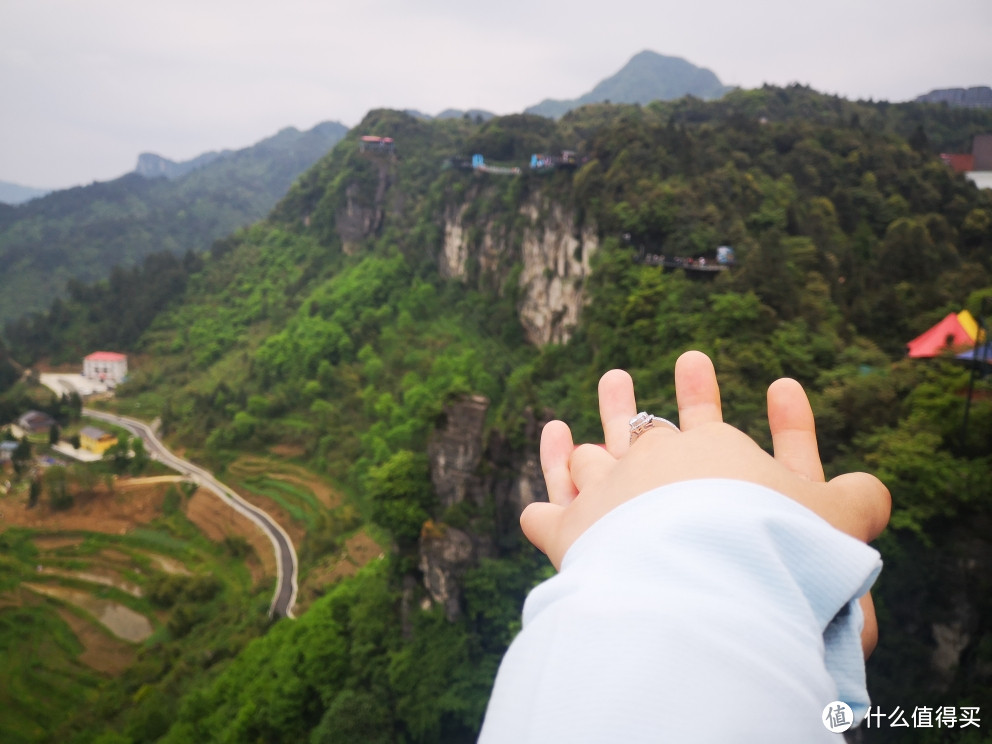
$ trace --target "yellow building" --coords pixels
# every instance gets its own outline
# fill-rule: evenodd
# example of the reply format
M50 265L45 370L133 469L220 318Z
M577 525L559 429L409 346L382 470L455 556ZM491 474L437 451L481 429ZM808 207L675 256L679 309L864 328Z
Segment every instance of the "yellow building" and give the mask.
M103 455L107 450L118 442L117 436L92 426L87 426L80 430L80 444L82 448L97 454Z

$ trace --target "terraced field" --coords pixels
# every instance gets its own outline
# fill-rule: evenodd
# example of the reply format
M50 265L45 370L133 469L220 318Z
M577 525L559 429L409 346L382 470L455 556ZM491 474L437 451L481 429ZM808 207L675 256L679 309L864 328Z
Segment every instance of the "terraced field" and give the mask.
M247 596L271 581L254 551L234 557L223 542L216 542L197 525L217 522L215 511L203 503L215 498L166 479L117 483L112 491L101 489L65 511L55 512L42 503L29 510L22 495L16 492L0 497L0 651L5 666L0 676L0 717L3 742L37 741L71 709L93 703L105 679L121 674L134 664L141 650L188 631L198 620L189 605ZM226 518L224 537L240 537L244 545L257 530L246 520L240 526L230 510L219 504Z
M105 705L108 686L120 678L129 689L135 677L167 685L168 670L155 654L201 654L229 653L247 640L245 622L264 629L265 612L275 581L275 563L270 542L257 527L210 492L171 476L103 482L64 511L53 511L44 500L28 509L26 488L15 488L0 497L0 659L0 740L6 744L47 740L69 716ZM291 534L302 555L298 614L335 582L383 554L381 536L368 533L358 513L327 482L282 459L246 455L233 463L224 477L243 497L272 513Z

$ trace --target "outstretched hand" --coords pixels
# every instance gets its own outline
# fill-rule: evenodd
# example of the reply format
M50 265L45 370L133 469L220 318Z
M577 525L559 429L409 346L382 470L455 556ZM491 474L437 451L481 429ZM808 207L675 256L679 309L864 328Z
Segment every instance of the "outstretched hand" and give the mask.
M547 423L541 437L541 459L550 501L530 504L521 515L521 526L528 539L548 556L556 569L575 540L600 518L624 502L660 486L692 479L723 478L747 481L766 486L810 509L836 528L866 543L879 535L887 522L891 506L888 489L875 477L865 473L844 474L826 483L817 447L813 414L802 386L792 379L780 379L771 385L766 396L774 456L768 454L744 433L723 422L718 383L711 360L699 351L683 353L674 367L680 431L664 426L648 429L631 446L629 420L637 412L632 379L625 371L611 370L599 382L600 411L606 447L586 443L575 448L569 427L559 420ZM869 594L861 599L866 621L862 641L867 655L874 648L878 630Z

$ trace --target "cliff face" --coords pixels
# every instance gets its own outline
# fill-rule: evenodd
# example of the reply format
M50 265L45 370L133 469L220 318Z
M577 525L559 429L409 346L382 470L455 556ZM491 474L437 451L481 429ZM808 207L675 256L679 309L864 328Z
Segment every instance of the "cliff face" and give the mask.
M460 614L461 580L467 570L483 558L496 556L494 532L515 527L519 514L529 502L547 498L537 454L513 452L497 432L486 433L485 419L490 401L481 396L466 396L449 404L440 418L428 446L432 481L440 503L439 519L426 523L421 533L419 563L425 589L433 602L443 607L448 618L454 620ZM457 527L443 521L444 516L459 513L477 516L463 517ZM535 419L528 422L528 435L535 435L540 427ZM491 504L496 522L479 517Z
M474 258L483 277L494 279L501 292L509 289L508 283L515 280L520 291L519 316L528 340L535 345L566 342L577 324L584 299L584 282L590 272L590 258L599 245L595 227L591 225L578 226L574 211L539 194L527 198L519 209L516 229L511 231L492 222L470 224L467 215L471 206L470 201L448 210L444 217L444 239L437 263L442 276L468 281L470 259ZM509 257L515 258L522 267L518 275L507 271Z
M525 196L512 197L517 183L480 179L473 175L461 182L462 195L428 217L439 231L440 242L431 247L440 276L517 298L517 313L528 342L538 346L566 343L577 325L585 298L585 283L591 272L591 258L600 245L595 224L582 223L561 193L567 193L559 180L555 197L541 180L523 183ZM537 451L515 449L499 431L486 429L488 399L470 394L448 404L436 425L428 446L432 482L440 508L423 526L419 543L418 567L427 602L442 606L450 620L459 617L462 603L461 584L466 572L484 558L497 556L499 536L518 531L517 520L526 504L547 498ZM354 180L340 185L333 214L333 230L345 254L354 254L372 239L417 218L404 208L416 200L402 188L402 157L364 153L357 156ZM530 414L524 439L537 442L544 419ZM511 197L517 205L508 216L505 206ZM413 598L413 585L407 587L407 602ZM309 225L309 211L303 210L304 224ZM500 203L500 209L487 210L492 203Z
M337 232L342 244L342 249L346 254L351 255L357 252L361 241L367 237L375 234L381 229L386 213L386 194L393 181L392 168L392 159L388 157L375 157L373 162L376 180L374 196L370 199L362 198L362 188L354 183L348 185L345 190L345 203L337 212L335 221Z

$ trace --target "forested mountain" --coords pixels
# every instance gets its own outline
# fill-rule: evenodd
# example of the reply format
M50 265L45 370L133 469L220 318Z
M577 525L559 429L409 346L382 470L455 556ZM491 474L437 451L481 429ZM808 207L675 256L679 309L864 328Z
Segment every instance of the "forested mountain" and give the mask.
M719 98L732 88L724 86L712 71L694 65L681 58L665 56L648 50L637 54L616 74L598 83L591 91L576 99L570 100L547 99L525 110L525 113L557 118L574 109L584 105L605 102L646 104L656 100L674 100L688 95L707 100Z
M886 566L876 592L882 639L868 672L875 705L986 705L992 693L992 547L989 537L992 408L987 382L978 382L967 428L961 425L969 370L951 361L904 359L904 343L953 309L979 313L992 294L992 196L945 168L934 151L992 128L992 114L921 105L857 104L797 87L731 92L719 101L586 106L555 121L537 116L422 121L396 111L376 111L297 181L266 220L215 244L200 263L182 269L182 296L141 321L129 349L145 360L120 392L121 411L161 416L166 436L221 472L237 453L292 452L298 464L330 477L348 494L348 504L392 542L390 554L328 588L295 620L280 620L251 641L239 625L237 643L203 617L188 641L163 633L146 647L142 662L108 684L97 707L67 700L73 716L50 728L52 741L113 742L263 741L474 742L498 660L519 624L521 598L549 569L521 540L515 521L523 502L544 493L536 453L540 426L553 415L572 422L577 440L597 441L596 380L611 366L630 370L646 408L676 420L671 365L685 348L700 348L715 359L728 419L767 446L764 390L778 376L795 376L810 390L827 474L866 469L876 473L894 493L892 525L878 541ZM70 342L79 310L104 318L82 289L75 304L8 331L13 353L24 362ZM330 517L302 539L303 577L339 544L347 528ZM714 259L717 246L733 246L738 262L726 271L703 273L659 266L655 256ZM867 731L866 741L975 741L966 730L914 731ZM471 153L523 169L517 176L466 170L458 166ZM530 155L576 150L578 163L530 171ZM360 150L360 135L394 137L396 152Z
M145 177L134 172L116 180L60 191L15 207L0 210L0 320L10 320L24 313L47 307L55 297L64 296L68 280L90 282L107 276L113 267L130 267L149 254L164 251L179 254L204 251L215 240L266 215L300 173L326 153L347 131L342 125L328 121L305 133L289 128L249 148L221 155L175 179Z

